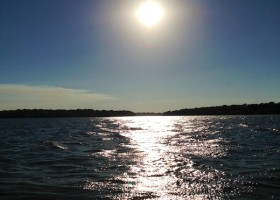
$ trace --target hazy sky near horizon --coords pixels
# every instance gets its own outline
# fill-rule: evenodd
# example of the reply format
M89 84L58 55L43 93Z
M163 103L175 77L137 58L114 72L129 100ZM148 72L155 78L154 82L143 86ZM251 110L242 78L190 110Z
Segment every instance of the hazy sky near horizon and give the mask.
M230 104L256 103L273 101L280 102L280 0L159 0L165 12L163 20L154 28L147 28L140 24L134 16L134 12L142 1L137 0L0 0L0 110L23 108L71 109L82 108L125 110L140 112L158 112L184 108Z

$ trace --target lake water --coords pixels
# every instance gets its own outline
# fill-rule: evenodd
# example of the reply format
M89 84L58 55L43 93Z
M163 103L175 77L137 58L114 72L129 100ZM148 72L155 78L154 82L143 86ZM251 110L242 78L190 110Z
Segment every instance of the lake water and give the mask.
M0 199L130 199L134 200L139 199L280 199L280 115L273 116L236 116L148 117L92 118L23 119L0 119Z

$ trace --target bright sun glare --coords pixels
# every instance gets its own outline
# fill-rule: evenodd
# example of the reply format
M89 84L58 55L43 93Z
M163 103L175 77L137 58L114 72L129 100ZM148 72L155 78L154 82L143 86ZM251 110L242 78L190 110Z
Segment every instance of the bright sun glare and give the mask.
M154 0L147 0L141 4L135 14L137 18L141 23L147 27L153 27L159 23L162 20L164 16L164 11L160 3Z

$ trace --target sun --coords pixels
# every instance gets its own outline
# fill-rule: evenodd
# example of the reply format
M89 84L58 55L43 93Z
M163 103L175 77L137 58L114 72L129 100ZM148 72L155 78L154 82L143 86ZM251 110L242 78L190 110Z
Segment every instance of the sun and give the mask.
M164 16L165 15L164 10L160 3L158 1L152 0L147 0L140 5L135 14L136 18L145 26L150 28L155 26L160 23Z

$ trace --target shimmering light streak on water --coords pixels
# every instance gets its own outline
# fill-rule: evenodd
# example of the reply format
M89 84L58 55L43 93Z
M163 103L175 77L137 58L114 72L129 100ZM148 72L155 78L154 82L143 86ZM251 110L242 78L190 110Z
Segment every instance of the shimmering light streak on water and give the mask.
M171 186L173 186L169 184L176 182L176 178L167 174L172 164L172 158L168 158L169 154L171 150L166 140L168 137L172 137L175 133L171 131L173 123L174 118L167 118L163 119L160 117L140 117L128 121L124 126L131 127L135 126L138 127L143 127L137 131L128 131L121 134L131 138L131 143L130 145L134 147L138 155L136 165L131 166L130 170L128 171L127 176L128 180L134 180L129 182L134 186L130 188L136 194L152 194L155 196L162 197L167 196ZM132 177L129 176L131 173Z
M280 116L202 116L200 117L139 117L105 118L23 119L1 119L0 124L0 189L1 199L138 199L280 199Z
M130 146L134 148L136 153L136 164L132 165L127 173L121 179L128 182L132 193L141 197L151 193L150 197L164 199L185 199L191 197L197 199L211 197L213 191L215 194L220 193L223 187L221 183L215 181L215 177L221 179L224 172L217 170L210 170L204 171L193 167L194 163L191 156L205 156L210 155L214 157L219 156L226 155L226 152L219 146L220 138L214 138L210 140L197 139L193 139L191 133L198 133L197 137L204 137L200 135L202 130L207 124L198 127L191 122L191 117L180 118L176 117L163 118L161 117L139 117L125 120L121 127L125 127L129 131L123 131L121 134L131 139ZM181 133L184 133L183 140L178 143L178 138L182 139ZM212 133L203 133L208 135Z

